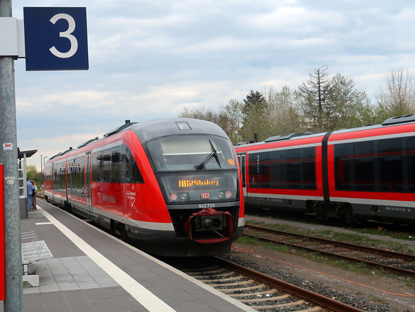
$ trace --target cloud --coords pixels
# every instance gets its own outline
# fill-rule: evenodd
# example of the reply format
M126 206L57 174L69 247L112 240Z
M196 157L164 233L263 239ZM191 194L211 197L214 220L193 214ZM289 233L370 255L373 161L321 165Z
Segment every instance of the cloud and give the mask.
M17 117L19 145L39 150L39 154L48 155L105 132L129 119L136 121L178 116L183 109L203 106L214 109L234 99L241 101L252 90L262 90L272 87L277 90L286 84L294 89L303 83L314 68L327 65L331 74L340 73L355 80L356 87L373 97L389 71L395 67L415 71L415 34L412 30L415 16L415 3L402 0L392 1L380 0L363 1L353 0L320 1L288 0L284 1L220 0L162 0L158 1L142 0L88 0L43 0L39 5L60 7L71 6L87 6L89 57L90 69L86 71L44 72L24 72L25 60L15 61ZM22 2L13 1L14 17L22 18Z

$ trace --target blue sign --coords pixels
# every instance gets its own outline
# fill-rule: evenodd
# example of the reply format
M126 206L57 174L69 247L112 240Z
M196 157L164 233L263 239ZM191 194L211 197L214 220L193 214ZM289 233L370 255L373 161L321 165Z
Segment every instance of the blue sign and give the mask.
M24 14L25 45L26 61L26 70L85 70L89 69L88 56L87 27L86 14L86 8L70 7L24 7Z

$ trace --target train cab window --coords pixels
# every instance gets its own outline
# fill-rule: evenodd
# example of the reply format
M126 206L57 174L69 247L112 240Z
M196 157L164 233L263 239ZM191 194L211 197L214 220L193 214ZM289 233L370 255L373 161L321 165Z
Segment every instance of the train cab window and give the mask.
M153 167L156 172L179 171L214 170L237 169L234 151L229 141L221 137L206 135L181 135L179 136L171 136L158 139L151 141L146 144L146 149Z

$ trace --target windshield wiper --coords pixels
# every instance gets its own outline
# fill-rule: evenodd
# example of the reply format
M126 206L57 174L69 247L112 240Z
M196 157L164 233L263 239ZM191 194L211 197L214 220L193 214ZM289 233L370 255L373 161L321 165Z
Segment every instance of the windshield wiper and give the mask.
M209 154L199 165L195 165L195 170L202 170L209 161L214 157L217 162L219 166L220 169L221 167L221 165L218 157L217 152L212 143L210 139L209 142L211 146L212 151Z

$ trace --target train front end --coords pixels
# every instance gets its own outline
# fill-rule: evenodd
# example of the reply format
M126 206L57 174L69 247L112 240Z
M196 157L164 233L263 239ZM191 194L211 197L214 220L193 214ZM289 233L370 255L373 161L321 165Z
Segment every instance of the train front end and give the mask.
M149 140L143 144L149 159L173 225L174 233L163 233L161 237L157 237L157 249L154 253L170 256L205 256L224 253L228 252L233 242L242 234L244 223L243 201L241 195L238 165L233 147L230 141L219 127L211 123L192 120L180 124L174 123L180 131L173 131L169 134ZM146 249L151 251L152 245L151 240L146 239Z

